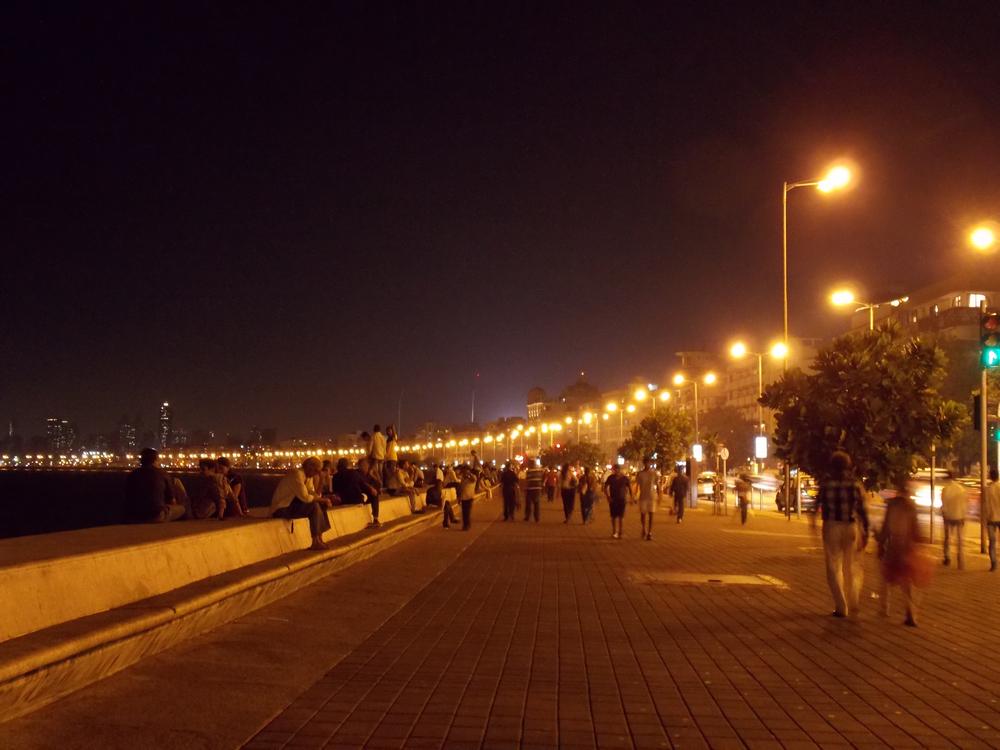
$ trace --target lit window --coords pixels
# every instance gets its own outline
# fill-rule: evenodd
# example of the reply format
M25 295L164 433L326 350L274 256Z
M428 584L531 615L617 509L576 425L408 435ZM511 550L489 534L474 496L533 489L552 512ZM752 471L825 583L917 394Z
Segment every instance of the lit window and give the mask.
M937 315L939 312L939 306L936 304L932 306L931 311L932 315Z
M976 308L980 307L986 303L986 298L984 294L974 293L969 295L969 307Z
M961 307L962 305L962 299L961 295L956 295L953 299L952 306L955 307Z

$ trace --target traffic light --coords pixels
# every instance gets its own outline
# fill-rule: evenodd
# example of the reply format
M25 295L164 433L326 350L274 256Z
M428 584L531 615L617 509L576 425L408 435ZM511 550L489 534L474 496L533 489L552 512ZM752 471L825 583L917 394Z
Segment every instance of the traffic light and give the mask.
M982 346L981 363L984 368L994 368L1000 366L1000 312L985 312L981 315L980 326L980 341Z

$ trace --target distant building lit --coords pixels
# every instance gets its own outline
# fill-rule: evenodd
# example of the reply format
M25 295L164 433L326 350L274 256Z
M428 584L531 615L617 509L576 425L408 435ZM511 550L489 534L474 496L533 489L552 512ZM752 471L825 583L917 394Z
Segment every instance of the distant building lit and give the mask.
M46 418L46 433L45 438L48 451L65 452L72 450L76 443L76 427L68 420L55 417Z
M160 448L168 448L172 443L173 432L172 428L173 412L168 402L163 402L160 408L159 425L159 444Z

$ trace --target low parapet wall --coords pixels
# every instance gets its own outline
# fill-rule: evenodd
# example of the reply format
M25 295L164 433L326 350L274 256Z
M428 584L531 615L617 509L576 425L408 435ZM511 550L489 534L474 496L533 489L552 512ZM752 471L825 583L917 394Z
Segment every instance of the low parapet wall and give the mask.
M162 594L192 583L311 546L308 521L304 519L286 520L262 518L192 521L163 524L111 526L0 540L0 633L0 643L65 622L112 609ZM338 506L328 511L331 528L323 537L327 541L362 531L372 521L369 505ZM380 521L387 522L412 514L406 497L381 499ZM424 495L418 495L418 503L422 508Z
M327 511L332 527L323 539L336 542L329 551L305 552L311 541L307 520L255 519L105 527L0 541L0 722L28 713L193 636L229 622L420 532L436 519L432 516L412 516L407 497L382 499L379 516L386 528L361 535L371 518L367 506L345 506ZM454 500L453 489L444 496Z

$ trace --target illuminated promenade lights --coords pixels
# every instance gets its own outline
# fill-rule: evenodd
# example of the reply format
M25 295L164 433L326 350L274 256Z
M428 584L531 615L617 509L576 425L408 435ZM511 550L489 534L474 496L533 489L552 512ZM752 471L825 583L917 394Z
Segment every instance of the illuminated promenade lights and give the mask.
M834 306L843 307L852 305L856 306L855 312L859 312L867 309L869 322L869 331L874 330L874 309L880 307L888 305L888 306L897 307L908 300L907 296L879 303L875 303L865 302L857 299L852 291L845 289L840 289L833 292L830 296L830 301Z

